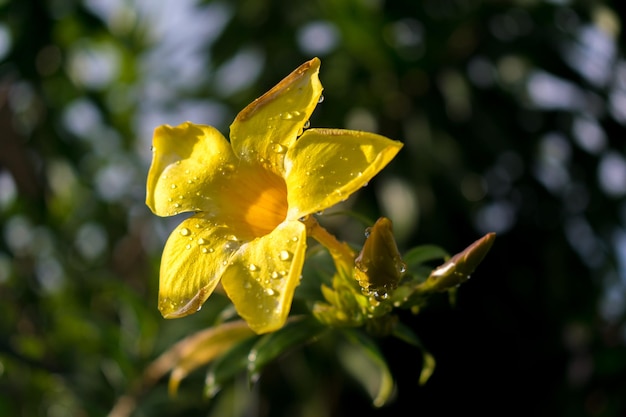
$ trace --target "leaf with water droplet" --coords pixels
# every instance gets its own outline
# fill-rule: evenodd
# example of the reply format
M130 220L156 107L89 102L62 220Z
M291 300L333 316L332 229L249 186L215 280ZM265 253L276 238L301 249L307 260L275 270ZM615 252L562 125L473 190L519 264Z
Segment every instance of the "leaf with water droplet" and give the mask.
M225 353L212 362L207 372L205 380L205 387L204 394L209 398L213 398L221 389L224 385L230 382L241 373L246 371L248 364L248 358L250 351L254 345L258 341L258 337L251 337L237 344Z

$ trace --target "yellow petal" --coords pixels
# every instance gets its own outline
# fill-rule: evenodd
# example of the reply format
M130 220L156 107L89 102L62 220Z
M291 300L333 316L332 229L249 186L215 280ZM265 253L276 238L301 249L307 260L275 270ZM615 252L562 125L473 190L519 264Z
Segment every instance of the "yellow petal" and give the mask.
M190 211L214 211L216 203L215 198L220 195L211 191L224 186L229 176L237 167L237 161L227 140L215 129L209 126L192 124L187 122L175 127L164 125L155 129L153 140L153 160L148 174L146 203L155 214L162 216L168 216Z
M175 318L185 316L196 312L211 294L219 281L221 275L233 253L238 250L242 243L237 241L231 230L223 226L217 226L201 214L196 214L182 222L172 233L168 239L163 252L160 270L159 309L165 318Z
M225 290L239 314L256 333L263 333L273 331L283 326L290 310L294 292L299 282L304 260L306 245L306 233L304 224L298 221L289 221L281 224L271 233L242 246L236 256L231 259L231 264L222 275L222 283Z
M388 164L402 147L402 143L376 134L357 131L330 129L308 129L288 152L285 160L289 210L287 219L295 219L330 207L344 200L356 191L367 184L382 168Z
M238 114L230 128L231 143L236 154L241 158L248 161L262 163L281 176L283 172L283 161L286 151L291 147L315 108L322 93L322 87L318 77L320 63L319 59L314 58L299 67L269 91L246 107Z

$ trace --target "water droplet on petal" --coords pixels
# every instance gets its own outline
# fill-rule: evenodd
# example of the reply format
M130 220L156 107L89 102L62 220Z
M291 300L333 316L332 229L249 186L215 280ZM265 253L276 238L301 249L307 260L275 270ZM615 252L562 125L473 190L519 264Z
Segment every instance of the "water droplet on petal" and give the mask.
M287 147L279 143L277 143L273 145L273 151L280 154L284 153L287 151Z
M272 296L276 294L277 292L271 288L269 288L265 290L265 293L270 296Z
M249 268L249 270L253 272L258 271L259 267L254 264L250 264L248 268Z
M199 238L198 241L198 245L204 245L208 243L208 241L207 240L203 238Z
M202 247L201 252L207 254L205 253L209 253L209 249L207 248L203 248Z
M324 96L322 95L321 94L318 100L318 104L322 103L324 100Z
M281 119L285 120L289 120L293 119L293 114L290 112L286 112L281 114Z
M365 229L365 237L366 239L369 238L369 237L371 233L371 227L369 227Z
M282 250L279 255L280 259L284 261L287 261L291 259L292 255L289 251L285 250Z
M277 271L273 271L271 274L271 278L273 279L277 279L281 277L281 276Z
M170 188L173 189L177 188L177 185L175 184L171 184Z
M296 242L300 239L296 236L293 236L291 239L291 241Z
M189 244L187 244L186 247L186 249L189 249L187 250L191 249L191 245Z
M183 228L180 230L180 234L183 236L189 236L191 232L190 231L188 228Z
M310 120L308 120L304 123L303 127L304 129L308 129L310 126Z

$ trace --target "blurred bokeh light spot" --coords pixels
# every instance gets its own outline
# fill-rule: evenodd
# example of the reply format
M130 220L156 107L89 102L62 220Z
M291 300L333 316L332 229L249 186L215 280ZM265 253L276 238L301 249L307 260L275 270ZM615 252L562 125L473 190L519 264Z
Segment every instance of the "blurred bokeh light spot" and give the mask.
M96 175L96 190L103 200L111 202L118 201L132 191L132 187L136 174L131 161L124 159L120 159L109 164L100 169Z
M607 145L607 140L605 132L595 118L580 116L573 121L573 136L577 144L586 151L592 154L597 154L605 149Z
M33 229L31 223L26 217L20 215L16 215L9 218L5 223L3 228L4 240L11 251L14 255L18 256L27 254L30 250L33 239Z
M487 192L487 185L485 181L482 176L472 173L468 173L462 180L460 185L461 191L463 195L468 201L475 202L482 200L485 196Z
M4 210L10 206L15 200L17 196L17 188L14 180L11 174L6 171L0 171L0 210Z
M4 57L8 54L11 49L12 45L12 38L8 28L4 24L0 24L0 60L4 59Z
M72 50L70 50L68 72L73 81L78 85L97 90L107 87L118 77L120 71L121 59L119 50L114 46L107 43L101 43L85 40L79 40L74 45Z
M88 260L93 260L100 256L104 251L106 249L108 240L106 232L102 226L98 224L90 222L85 224L80 227L76 235L75 242L75 246L82 257Z
M495 82L496 72L491 62L486 57L474 57L469 63L467 69L467 73L470 80L476 86L484 88L493 86Z
M379 188L377 188L379 199L384 215L391 219L394 225L394 233L398 242L403 243L409 236L418 222L419 218L420 209L416 195L411 184L398 177L393 177L384 180Z
M570 82L541 70L535 70L530 75L527 82L527 88L529 96L533 104L538 107L544 109L569 109L573 110L580 109L584 109L585 97L581 89Z
M217 92L223 96L230 96L252 85L257 79L260 74L264 64L265 59L261 50L254 48L246 48L239 52L227 62L221 65L215 74L214 81L214 85Z
M80 98L70 103L63 111L63 123L65 128L72 133L80 137L85 137L85 138L94 133L94 128L100 125L102 119L101 114L97 107L91 101L86 98Z
M606 32L595 26L587 25L578 29L577 37L577 41L566 45L563 52L565 60L569 63L571 67L596 86L604 86L608 82L612 72L612 66L614 62L616 54L616 46L613 40Z
M623 156L613 151L611 151L602 156L598 168L598 179L600 186L609 196L620 197L626 195L626 161Z
M483 233L495 232L496 233L502 233L507 231L514 225L516 218L516 211L513 205L507 201L503 200L501 201L495 201L482 207L478 212L475 218L475 222L477 229Z
M54 293L61 289L64 282L64 271L62 266L56 258L50 255L38 257L35 267L37 279L44 290L49 293Z
M333 51L339 43L340 37L338 30L333 24L322 20L323 21L314 21L306 24L297 31L297 40L299 48L306 54L315 55L325 55Z

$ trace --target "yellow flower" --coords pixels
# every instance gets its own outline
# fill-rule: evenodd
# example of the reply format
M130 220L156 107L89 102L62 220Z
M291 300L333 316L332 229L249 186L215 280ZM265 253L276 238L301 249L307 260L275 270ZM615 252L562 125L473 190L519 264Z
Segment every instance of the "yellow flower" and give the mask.
M181 317L198 311L220 281L239 314L256 333L274 331L284 324L289 312L295 289L299 282L306 250L306 227L300 219L318 211L326 209L345 199L363 186L395 156L403 144L372 133L334 129L307 129L309 118L321 97L322 89L318 76L320 61L315 57L298 68L268 92L253 102L238 114L230 128L230 143L213 127L186 122L174 128L166 125L156 128L153 139L153 160L148 174L146 204L158 216L169 216L184 212L193 212L172 233L164 247L160 272L159 309L165 318Z

